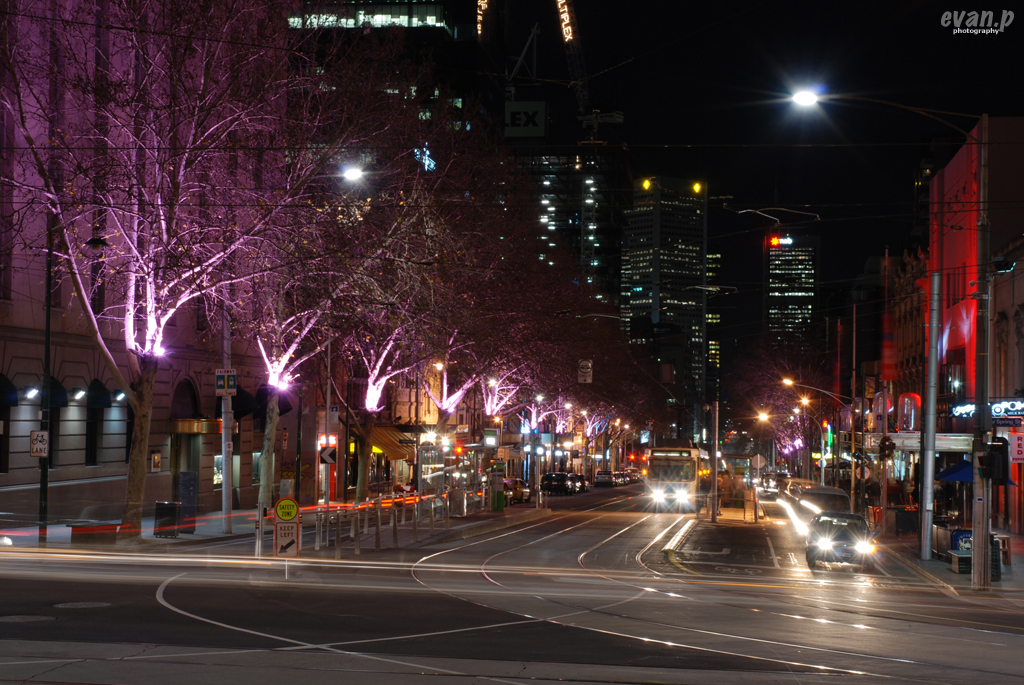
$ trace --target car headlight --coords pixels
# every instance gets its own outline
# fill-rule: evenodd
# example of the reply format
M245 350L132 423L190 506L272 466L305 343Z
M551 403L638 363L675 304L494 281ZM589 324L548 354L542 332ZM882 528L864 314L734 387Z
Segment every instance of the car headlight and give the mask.
M675 499L678 501L685 501L688 497L688 493L685 491L680 490L680 491L675 492Z
M819 538L816 542L816 546L822 549L831 549L833 545L832 540L827 538Z
M665 493L660 490L656 490L652 492L653 499L657 502L661 502L665 501Z
M875 550L875 545L869 542L865 541L856 542L855 549L858 553L865 554L873 553Z

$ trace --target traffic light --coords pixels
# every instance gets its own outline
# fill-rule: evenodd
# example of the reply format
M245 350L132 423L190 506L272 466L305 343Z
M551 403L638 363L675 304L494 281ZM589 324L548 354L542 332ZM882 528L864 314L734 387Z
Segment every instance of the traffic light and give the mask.
M989 445L989 451L985 454L989 473L989 476L992 481L993 485L1006 485L1009 481L1009 453L1008 440L1001 437L996 437ZM985 477L983 472L981 477Z
M895 449L895 443L886 435L881 441L879 445L879 457L883 460L891 459L894 455Z

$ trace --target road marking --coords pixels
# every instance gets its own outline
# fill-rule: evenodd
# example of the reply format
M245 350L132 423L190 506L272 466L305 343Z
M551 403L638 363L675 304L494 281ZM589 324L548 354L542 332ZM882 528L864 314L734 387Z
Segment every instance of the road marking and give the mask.
M675 550L679 553L683 554L706 555L714 556L725 555L730 555L731 549L729 548L723 548L721 552L714 552L699 550Z
M766 536L766 538L770 552L773 563L775 568L781 568L776 555L771 541L769 536Z

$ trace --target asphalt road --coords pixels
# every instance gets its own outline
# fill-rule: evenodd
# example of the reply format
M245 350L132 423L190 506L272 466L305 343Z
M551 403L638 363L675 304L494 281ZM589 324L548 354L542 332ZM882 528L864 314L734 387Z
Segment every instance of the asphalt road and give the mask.
M767 519L755 524L732 520L713 525L685 513L650 511L638 485L552 499L553 517L521 527L451 544L365 555L357 561L306 561L284 568L283 562L245 559L245 546L222 545L184 557L10 553L0 556L0 683L208 683L253 685L299 679L305 683L520 683L566 680L579 683L970 682L1020 682L1024 677L1024 616L1017 600L949 596L884 553L872 571L840 566L807 567L802 541L780 507L766 504Z

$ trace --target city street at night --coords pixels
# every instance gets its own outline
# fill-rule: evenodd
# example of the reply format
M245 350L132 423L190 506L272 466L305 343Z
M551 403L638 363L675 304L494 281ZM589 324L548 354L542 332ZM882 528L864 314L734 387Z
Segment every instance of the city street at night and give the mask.
M215 556L198 548L177 558L88 554L48 556L12 550L2 557L4 616L0 616L3 682L168 683L172 682L273 683L288 673L309 682L527 682L569 680L576 682L819 682L823 679L947 683L996 682L1017 677L1024 624L1018 600L997 595L982 599L952 595L885 555L874 573L823 567L811 572L803 558L803 540L776 504L765 504L766 519L754 525L726 508L718 525L687 514L650 511L637 486L563 499L550 519L461 542L332 561L305 559L291 563L286 581L282 561L257 561L240 556L252 541L223 549ZM671 556L663 550L688 525Z

